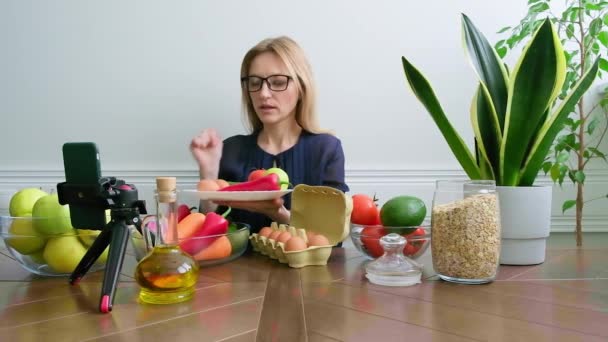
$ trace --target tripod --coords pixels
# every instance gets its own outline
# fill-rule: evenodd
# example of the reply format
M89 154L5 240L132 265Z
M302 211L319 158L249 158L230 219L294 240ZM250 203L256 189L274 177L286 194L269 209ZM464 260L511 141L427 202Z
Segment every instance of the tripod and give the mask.
M99 184L73 184L66 182L57 185L60 204L70 204L72 223L79 210L85 214L93 211L97 213L102 210L110 209L111 219L105 226L79 263L69 278L70 284L75 285L81 280L109 245L109 253L106 265L101 292L99 310L103 313L111 312L113 303L120 270L121 270L130 234L129 226L134 225L141 231L141 222L139 218L139 214L146 214L145 201L137 199L138 195L137 189L132 184L128 184L113 177L100 178ZM91 228L90 227L74 227L76 228Z

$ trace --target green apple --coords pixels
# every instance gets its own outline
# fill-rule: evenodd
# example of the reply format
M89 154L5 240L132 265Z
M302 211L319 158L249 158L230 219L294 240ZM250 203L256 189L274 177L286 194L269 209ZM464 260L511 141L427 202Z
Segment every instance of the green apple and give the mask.
M266 169L266 174L276 173L279 177L280 189L283 190L287 189L289 185L289 178L287 173L283 170L277 167L274 167L267 170Z
M229 232L227 236L231 244L232 248L232 255L239 253L244 250L249 242L249 230L243 229L245 230Z
M64 236L50 238L44 249L43 256L44 259L52 270L59 273L72 273L87 251L76 235L66 235Z
M140 232L135 229L131 231L131 240L133 249L135 253L136 260L139 261L145 256L148 252L144 238Z
M90 247L94 242L101 232L100 230L99 230L78 229L78 237L83 244L87 247Z
M91 247L94 242L101 232L100 230L96 230L78 229L78 237L87 249ZM107 261L109 245L104 251L98 258L96 262L99 263L104 263Z
M32 261L38 264L46 264L46 262L43 257L44 249L41 250L35 253L28 255Z
M40 234L49 235L61 234L73 230L70 219L69 205L60 205L58 199L58 194L51 194L40 198L34 205L32 215L34 218L34 227Z
M18 217L13 219L8 232L9 233L9 237L5 239L6 244L25 256L26 255L31 254L41 250L44 246L46 241L34 228L32 219L29 217Z
M48 193L38 188L26 188L19 191L12 196L10 201L9 208L9 212L11 216L16 217L31 216L34 205L39 198L49 195Z
M107 262L109 250L109 245L104 251L98 258L95 262L97 264L104 264Z

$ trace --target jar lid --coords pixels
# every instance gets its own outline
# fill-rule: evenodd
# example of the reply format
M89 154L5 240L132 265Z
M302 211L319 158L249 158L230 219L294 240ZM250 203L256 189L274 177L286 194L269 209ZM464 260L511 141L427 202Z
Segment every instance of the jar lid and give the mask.
M421 283L422 265L404 255L403 250L407 242L406 238L395 233L391 233L382 237L380 243L384 250L384 254L379 258L370 262L365 266L366 272L366 276L371 283L387 286L409 286Z

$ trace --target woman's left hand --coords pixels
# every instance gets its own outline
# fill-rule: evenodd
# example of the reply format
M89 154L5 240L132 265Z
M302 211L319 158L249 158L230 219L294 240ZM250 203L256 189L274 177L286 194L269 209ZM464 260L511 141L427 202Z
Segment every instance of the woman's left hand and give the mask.
M249 211L263 214L267 216L277 223L289 223L290 213L284 206L284 201L281 197L276 199L259 201L214 201L216 204Z

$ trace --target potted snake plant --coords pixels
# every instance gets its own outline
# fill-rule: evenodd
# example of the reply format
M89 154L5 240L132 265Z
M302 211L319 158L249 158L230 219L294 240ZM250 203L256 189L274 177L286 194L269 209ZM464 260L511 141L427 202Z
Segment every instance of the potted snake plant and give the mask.
M470 117L475 138L475 149L471 151L449 121L429 82L407 58L401 57L406 78L414 94L423 105L436 123L454 155L470 179L494 179L499 193L502 233L500 263L505 264L535 264L544 262L546 241L550 230L552 186L533 186L539 172L552 144L574 106L591 85L597 74L599 61L595 61L563 100L557 102L566 76L566 65L563 47L552 23L547 19L539 27L523 50L511 73L488 41L464 13L462 19L463 41L465 49L480 82L472 98Z

